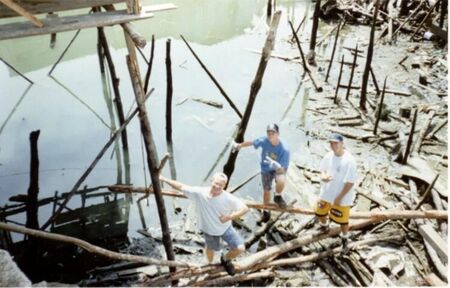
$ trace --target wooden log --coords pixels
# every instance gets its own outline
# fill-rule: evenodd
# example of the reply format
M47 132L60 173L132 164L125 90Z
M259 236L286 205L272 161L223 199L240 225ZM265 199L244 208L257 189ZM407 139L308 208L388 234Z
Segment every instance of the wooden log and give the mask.
M405 25L415 16L425 2L423 1L421 1L419 5L416 8L407 18L393 33L392 36L393 38L404 26Z
M443 280L447 282L448 280L448 269L441 260L436 252L428 241L424 239L424 244L429 257L430 257L432 263L439 275Z
M332 265L325 260L319 260L318 263L319 266L323 271L325 273L329 276L332 282L336 285L340 287L348 287L353 286L348 283L342 279L342 273L338 273L336 270L334 265Z
M384 98L385 94L387 78L387 76L384 81L382 95L381 93L381 97L378 108L376 121L374 127L373 134L376 135L377 135L377 132L378 124L381 118L383 107Z
M184 267L188 268L197 267L197 264L175 261L171 261L161 260L143 256L139 256L127 254L124 254L108 250L91 244L83 240L73 237L54 233L50 233L34 229L27 228L16 225L3 222L0 222L0 230L9 231L24 234L31 236L75 245L91 253L101 255L108 258L117 260L149 264L154 265L174 267Z
M19 5L15 2L11 0L0 0L0 2L12 10L16 12L20 15L26 18L34 24L35 26L40 28L44 26L44 25L41 21L28 11L21 6Z
M375 74L373 71L373 69L374 68L370 67L370 73L372 77L372 81L376 90L377 95L381 94L380 93L380 90L376 79Z
M430 8L427 13L426 15L421 22L414 32L412 36L410 37L410 41L414 40L414 38L418 32L423 26L430 16L432 12L437 5L441 0L437 0Z
M266 40L256 74L251 86L249 98L241 123L240 123L237 135L235 139L235 142L239 143L243 142L246 129L249 121L256 97L261 87L262 83L262 79L269 59L275 43L276 30L277 30L281 14L281 11L277 11L273 16L269 31ZM224 173L230 178L234 170L235 162L239 151L232 151L223 169Z
M311 65L315 65L315 49L316 45L317 33L319 22L319 17L321 0L316 0L314 12L313 17L312 29L311 33L309 50L307 58L309 64Z
M335 39L332 50L332 52L329 65L327 71L325 79L325 82L327 82L329 74L334 58L336 48L337 44L337 42L339 35L341 23L341 21L340 21L337 26L337 29Z
M150 53L149 63L148 65L144 83L144 89L145 93L147 93L149 86L149 81L151 74L153 62L154 54L155 42L155 38L153 34L152 37Z
M135 109L125 121L124 124L120 126L120 128L113 133L108 141L98 154L96 157L87 169L82 175L72 188L58 209L47 221L41 228L43 230L56 220L57 218L70 200L75 194L81 185L103 156L104 154L115 140L118 135L120 135L123 130L138 112L138 109ZM152 89L150 95L153 91Z
M139 33L134 29L131 23L122 23L120 24L124 30L138 47L143 48L146 46L147 42L145 38ZM108 11L116 11L115 7L111 4L110 4L102 6Z
M418 218L441 219L446 220L448 215L448 211L428 210L424 211L408 210L384 210L382 211L358 212L353 212L349 215L351 219L376 219L380 221L391 219L414 219ZM296 207L294 206L283 209L274 204L264 204L251 201L243 201L249 208L263 210L268 210L292 213L296 214L315 215L314 209L308 209ZM107 187L111 192L118 193L153 193L153 188L136 187L124 185L112 185ZM183 193L177 191L163 190L161 195L180 198L186 198Z
M268 0L267 5L266 13L267 19L270 19L272 15L272 0Z
M268 231L280 218L286 212L281 212L274 218L272 218L253 234L250 238L246 239L245 244L246 249L248 249L255 243L264 235L268 232Z
M440 236L429 224L424 224L426 225L420 225L419 228L419 233L424 239L426 241L429 243L442 259L448 259L447 242L443 240Z
M166 91L166 140L168 143L172 143L172 105L173 87L172 80L171 57L170 53L171 45L171 40L167 38L166 45L166 57L165 61L166 69L166 78L167 82Z
M207 68L194 51L186 40L181 34L180 36L181 38L195 58L203 69L219 90L223 97L224 97L231 107L241 119L243 118L242 114L225 91L212 74Z
M442 1L441 3L440 10L439 27L442 28L444 27L444 24L445 16L448 12L448 1Z
M147 162L151 179L159 216L162 232L162 236L166 254L167 260L174 260L175 258L173 250L172 241L165 208L164 200L161 191L161 186L159 178L157 151L153 138L152 132L147 113L144 100L145 95L139 72L137 60L135 54L130 51L131 46L130 44L131 40L125 35L129 51L129 55L127 57L127 63L139 112L139 117L142 135L144 139L147 158ZM176 271L171 268L171 272Z
M30 162L30 181L27 196L27 200L26 204L27 210L26 227L33 229L39 229L38 214L38 207L39 181L39 168L38 145L37 146L40 130L37 130L30 133L29 137L30 143L30 155L31 153Z
M402 164L404 165L407 164L407 160L409 156L412 143L414 134L416 121L417 117L417 109L415 109L412 124L411 122L411 127L409 135L407 142L407 144L404 155L402 160Z
M242 274L234 276L225 276L210 280L206 280L190 283L189 286L198 287L215 287L236 285L236 283L247 281L258 280L268 278L273 278L279 275L275 272L271 271L262 271L264 272L259 272L247 274Z
M333 103L336 104L338 103L337 97L341 81L342 74L344 61L344 55L342 55L340 70L336 86L334 98Z
M374 3L375 7L374 16L372 23L369 39L369 43L367 51L367 55L366 59L365 68L362 76L361 93L360 98L359 107L363 112L367 111L366 104L367 92L367 88L370 70L373 56L374 40L375 35L376 19L378 15L379 5L379 0L376 0Z
M345 99L348 100L350 93L350 89L352 82L354 74L354 72L356 65L358 53L354 53L354 56L353 63L350 76L347 90L346 97ZM357 42L355 49L357 52L358 50L358 44Z
M426 132L427 132L429 127L430 127L432 120L436 113L435 110L430 110L428 113L427 118L424 122L424 124L421 129L418 136L416 141L413 144L411 150L412 150L412 154L418 154L422 145L422 143L425 137Z

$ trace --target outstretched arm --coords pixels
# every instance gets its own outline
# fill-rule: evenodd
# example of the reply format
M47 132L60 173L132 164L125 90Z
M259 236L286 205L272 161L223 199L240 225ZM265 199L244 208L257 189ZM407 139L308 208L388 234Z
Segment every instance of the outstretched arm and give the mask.
M160 181L168 184L175 189L181 191L183 186L187 186L186 185L180 182L170 179L163 177L165 176L160 176Z

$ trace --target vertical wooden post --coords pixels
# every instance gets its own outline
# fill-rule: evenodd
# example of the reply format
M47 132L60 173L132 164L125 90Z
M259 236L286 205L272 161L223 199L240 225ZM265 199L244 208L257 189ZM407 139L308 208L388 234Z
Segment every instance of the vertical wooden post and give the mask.
M333 62L338 39L341 25L341 20L338 24L337 30L333 47L330 62L327 71L325 81L326 83L327 81L331 67Z
M413 140L416 122L417 117L418 109L415 109L413 119L409 136L407 142L407 144L402 162L403 165L407 164L407 160L409 156Z
M386 86L387 80L387 76L384 81L383 88L379 105L378 110L376 121L374 127L373 134L376 135L377 135L377 132L378 124L380 120L383 108L382 109L384 100Z
M267 9L266 14L267 12L267 19L271 19L270 18L272 15L272 0L268 0L267 5Z
M372 78L373 83L375 87L377 95L381 94L380 93L380 90L378 84L374 73L372 67L370 67L370 71Z
M444 24L445 16L447 14L448 8L448 1L444 0L445 1L441 1L440 10L439 28L443 28Z
M351 86L353 78L354 72L356 65L357 61L358 47L358 42L356 45L354 58L353 61L350 77L347 90L346 97L345 99L348 100L351 88Z
M316 43L317 33L319 22L319 16L320 10L321 0L316 0L315 8L313 16L313 21L312 28L309 51L307 58L309 64L311 65L315 65L315 49Z
M375 8L370 35L365 67L362 78L361 92L360 99L359 108L363 111L367 111L366 106L366 98L368 81L370 70L372 60L374 43L375 32L375 28L378 15L379 4L379 0L375 0Z
M273 16L269 31L266 40L262 53L257 71L254 79L251 85L250 93L248 102L241 123L240 123L237 135L235 139L236 142L240 143L244 140L244 136L253 107L257 95L261 87L262 83L262 79L264 75L265 70L272 51L274 47L275 41L276 33L280 19L281 11L277 11ZM223 171L227 175L229 180L234 170L235 162L239 151L233 151L230 155L227 162L224 166Z
M125 115L121 98L119 87L120 80L117 76L114 63L112 57L104 30L101 26L98 30L100 40L102 44L103 51L106 57L113 87L114 95L115 96L114 101L116 107L120 125L123 125L125 121ZM130 180L130 167L129 150L127 132L125 128L121 135L122 145L124 156L125 175L126 183L129 184Z
M148 165L154 193L161 225L162 233L162 237L166 253L167 259L171 261L175 259L166 212L165 207L164 200L162 196L161 187L159 179L159 174L157 152L154 142L150 124L148 119L147 112L145 105L145 95L139 72L135 50L135 47L130 37L124 32L129 53L127 56L127 63L134 91L139 113L140 124L142 133L144 139ZM173 272L175 271L175 267L171 267L169 271Z
M171 58L170 54L171 46L171 40L167 38L166 47L166 57L165 62L166 68L167 84L166 95L167 93L166 104L166 139L168 143L172 143L172 102L173 90L172 81Z
M38 206L39 180L39 168L38 145L37 145L39 134L40 136L40 130L37 130L30 133L29 137L30 143L30 150L31 154L30 161L30 181L27 195L26 210L26 228L39 229L38 216Z
M341 80L342 73L343 69L344 59L344 55L342 55L341 66L340 65L340 70L337 82L337 84L334 97L334 104L337 104L337 97L338 93Z
M151 73L153 61L154 55L155 39L154 35L152 35L151 48L151 50L149 62L145 78L144 91L146 94L148 91L148 86Z

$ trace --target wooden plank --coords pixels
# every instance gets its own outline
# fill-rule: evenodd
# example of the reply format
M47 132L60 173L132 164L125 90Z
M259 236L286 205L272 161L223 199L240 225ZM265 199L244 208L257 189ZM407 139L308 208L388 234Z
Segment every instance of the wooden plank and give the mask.
M439 256L440 256L444 259L448 259L447 243L442 238L429 224L425 224L427 225L420 225L419 228L419 232L424 239L425 240L435 249Z
M33 14L39 14L53 12L85 8L89 8L93 7L126 2L126 0L44 0L46 1L38 0L21 0L20 3L23 8ZM18 15L13 11L4 6L0 5L0 18L13 17Z
M101 26L106 26L129 22L132 21L145 19L153 17L154 15L143 10L141 14L136 15L132 14L127 14L126 10L119 10L121 11L109 12L103 12L86 15L70 16L58 18L47 19L43 20L44 27L40 28L35 27L30 23L20 22L22 23L15 23L0 25L0 40L11 39L32 36L55 33Z
M11 0L0 0L0 2L4 4L6 6L20 15L26 18L32 22L36 27L43 27L44 24L32 14L25 9L21 6Z

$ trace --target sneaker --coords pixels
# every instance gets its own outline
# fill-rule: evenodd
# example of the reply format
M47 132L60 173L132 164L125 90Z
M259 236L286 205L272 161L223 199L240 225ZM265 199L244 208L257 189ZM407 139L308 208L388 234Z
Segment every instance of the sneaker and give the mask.
M263 214L260 221L264 223L268 222L270 220L271 216L271 212L269 211L263 211Z
M226 260L224 259L224 255L221 255L220 262L221 260L221 263L224 267L227 273L232 276L236 274L235 268L231 261L232 260Z
M280 208L284 209L288 206L287 205L285 201L282 197L281 195L275 195L274 197L274 201Z
M348 246L348 241L349 243L348 237L341 237L342 243L342 249L341 254L344 255L348 254L348 253L350 250Z
M323 234L328 233L330 231L330 227L329 223L323 224L320 222L319 223L319 231Z

